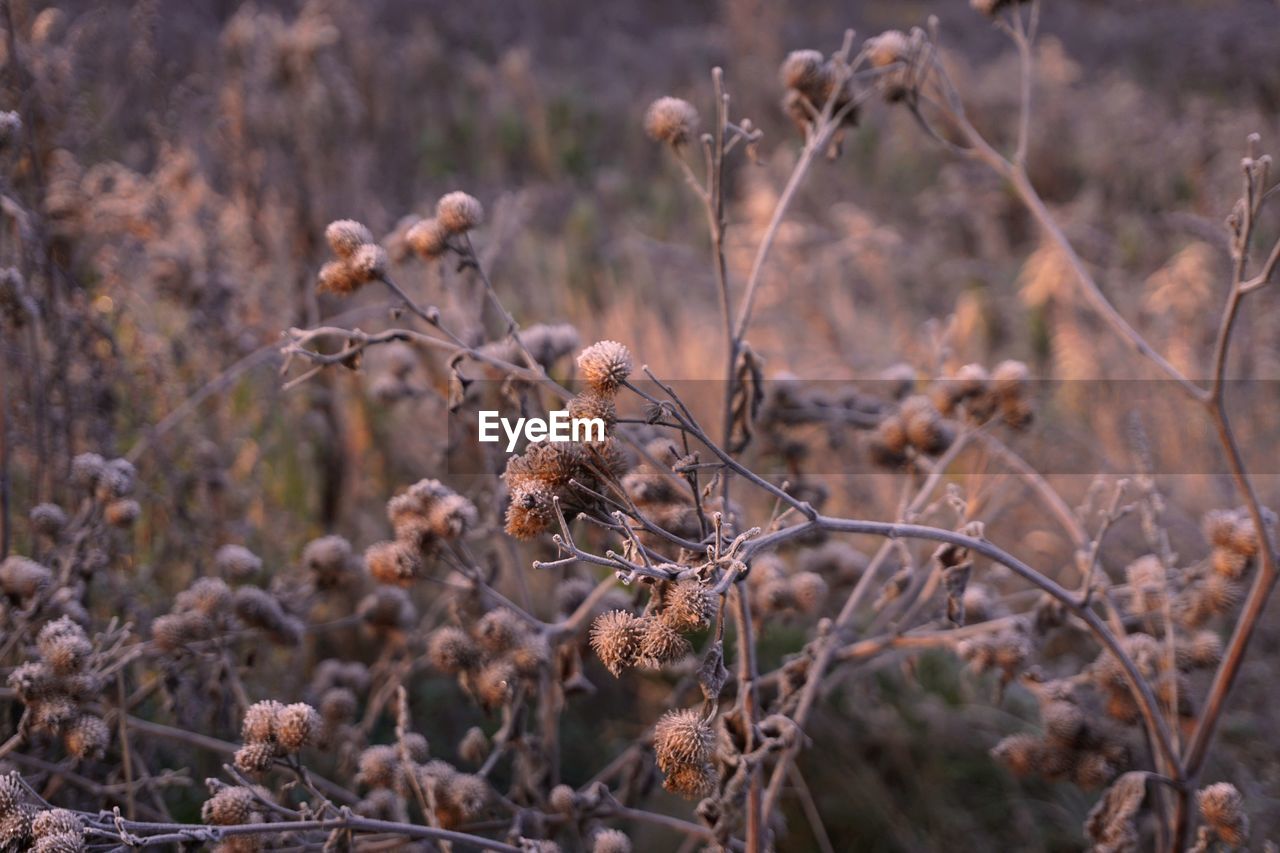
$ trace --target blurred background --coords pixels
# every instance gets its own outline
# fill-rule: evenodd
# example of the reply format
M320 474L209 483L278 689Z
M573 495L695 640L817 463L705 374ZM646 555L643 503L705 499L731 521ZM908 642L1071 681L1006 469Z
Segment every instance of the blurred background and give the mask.
M183 588L224 542L243 542L274 566L291 563L309 538L336 531L361 546L385 536L384 501L400 487L438 472L448 429L444 401L394 385L401 363L374 352L359 371L334 370L283 393L277 347L282 331L336 317L370 331L387 325L384 292L344 301L314 293L329 220L355 218L386 238L398 282L464 326L482 295L464 280L399 252L398 223L456 188L481 198L489 217L476 243L507 306L522 324L573 323L582 342L616 338L666 379L718 379L724 354L703 213L665 151L644 136L641 117L653 97L677 94L710 114L710 68L722 65L734 113L765 131L756 162L736 158L729 171L729 265L739 284L800 146L781 108L777 66L790 49L836 50L847 26L863 37L939 17L944 54L978 128L1007 147L1016 123L1018 63L1009 41L962 0L623 2L471 0L467 2L10 2L4 4L0 102L27 123L20 149L2 149L5 213L0 262L23 269L39 307L39 322L3 324L5 548L21 553L27 529L8 520L64 491L70 457L86 449L135 461L146 497L132 543L138 577L166 595ZM846 140L842 158L818 164L789 216L767 273L750 342L769 376L856 383L903 362L932 377L969 362L1019 358L1052 384L1023 446L1073 505L1101 472L1131 472L1150 456L1175 549L1199 557L1201 513L1235 503L1212 444L1175 409L1098 402L1086 380L1151 377L1079 302L1070 276L999 179L931 144L904 110L873 104ZM1223 219L1237 196L1246 134L1260 132L1265 152L1280 135L1280 7L1270 0L1045 0L1037 48L1030 176L1119 308L1187 375L1204 376L1229 273ZM941 655L864 667L833 693L810 733L824 747L806 754L801 765L841 850L1078 849L1092 796L1071 786L1013 779L986 754L997 739L1035 717L1034 702L1014 690L1003 696ZM1280 711L1274 708L1278 628L1274 616L1252 649L1205 780L1230 779L1246 794L1258 840L1280 833ZM601 751L634 736L645 707L606 683L589 708L568 715L564 775L589 777ZM896 477L862 471L857 447L832 445L838 465L815 459L834 509L877 519L893 513ZM1005 495L993 537L1048 568L1069 563L1071 550L1012 484L993 475L983 487ZM1280 302L1268 295L1251 302L1232 375L1280 380ZM1260 471L1272 474L1280 404L1266 383L1252 388L1239 429ZM444 364L416 359L406 380L428 390L448 384ZM766 638L774 658L803 644L804 628L780 624ZM1143 552L1136 522L1117 530L1115 566ZM797 804L788 803L789 850L813 849ZM451 707L435 719L443 743L475 722ZM491 316L471 333L493 340L502 328ZM1276 506L1278 479L1261 477L1263 497ZM1276 222L1262 223L1261 242L1275 239Z

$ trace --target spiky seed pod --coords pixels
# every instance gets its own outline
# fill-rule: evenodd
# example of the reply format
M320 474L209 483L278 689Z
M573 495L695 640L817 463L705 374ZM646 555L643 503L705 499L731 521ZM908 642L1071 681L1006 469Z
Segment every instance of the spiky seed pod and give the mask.
M590 388L600 394L609 395L615 394L621 384L631 373L633 368L632 357L626 346L616 341L604 340L587 347L579 355L576 362L583 378Z
M482 705L491 709L504 705L513 695L519 676L514 666L510 662L499 660L485 665L476 673L473 683L473 688Z
M44 625L37 637L37 648L43 660L59 675L68 675L79 670L93 649L82 627L71 619L65 616Z
M436 220L440 228L452 235L465 233L478 227L483 223L484 210L480 202L474 197L464 192L455 191L440 197L436 207Z
M1189 661L1192 666L1203 668L1213 668L1221 661L1223 652L1223 643L1221 637L1214 631L1203 630L1195 633L1188 645Z
M227 544L219 548L214 557L215 568L223 577L235 582L244 582L256 576L261 570L263 564L261 558L244 546L232 544Z
M659 767L669 774L681 765L700 765L709 760L715 743L715 734L698 709L676 709L666 712L655 725L653 738L656 759Z
M615 404L611 396L590 390L576 396L569 401L568 408L569 417L573 420L589 420L598 419L604 423L606 432L611 431L617 420L617 413Z
M548 803L552 811L558 814L568 816L573 815L577 810L578 795L570 785L561 784L554 787L550 793Z
M479 814L489 800L489 786L482 777L465 773L455 773L448 777L443 787L443 798L455 818L453 826Z
M257 742L246 744L237 750L234 756L234 764L236 768L245 773L254 774L265 772L273 766L276 755L275 745L271 743Z
M408 732L403 736L403 741L407 754L412 761L420 763L427 761L430 755L429 748L429 744L426 738L419 733L413 732Z
M366 549L364 557L367 570L370 576L379 583L407 586L423 573L422 562L418 548L402 540L378 542Z
M1244 809L1243 797L1235 786L1226 782L1219 782L1201 789L1196 796L1198 808L1205 821L1224 843L1235 846L1243 844L1247 839L1249 831L1249 821Z
M616 677L620 675L623 669L635 664L638 658L645 626L644 621L626 610L614 610L598 615L593 622L590 634L590 644L603 665Z
M110 526L124 528L131 526L137 519L141 512L140 504L134 499L116 499L107 504L103 511L103 520Z
M80 818L73 812L65 809L56 808L41 811L32 819L32 834L38 838L59 834L68 834L78 837L83 833L84 825Z
M313 742L321 729L322 723L319 713L307 703L293 703L282 708L277 712L275 724L275 736L280 747L289 752L296 752L304 746Z
M225 612L231 604L233 596L229 587L221 578L205 577L194 581L188 589L178 594L175 599L174 608L176 612L195 612L206 616L215 617Z
M418 221L406 233L406 241L412 250L425 260L431 260L439 258L445 255L449 248L448 239L450 232L443 227L437 218L433 217Z
M785 88L794 90L808 98L815 108L821 109L831 85L831 69L824 56L818 50L794 50L786 57L779 69L780 80Z
M679 765L666 775L662 786L670 792L687 799L697 799L710 795L716 789L717 775L714 767L709 761L701 764L691 764Z
M318 274L318 287L321 292L346 295L356 291L362 283L347 260L326 262L321 268Z
M160 648L167 651L175 651L191 643L209 639L214 635L215 625L210 618L199 612L185 612L181 613L162 615L153 621L151 628L153 638Z
M342 259L349 259L358 251L361 246L374 243L374 238L370 230L362 224L353 220L338 220L331 223L326 227L325 236L331 250L336 257Z
M63 734L63 743L68 753L77 759L98 758L102 756L110 741L110 730L101 718L88 714L81 714L67 727Z
M620 830L614 829L603 829L596 832L591 838L592 848L592 853L632 853L632 844L630 838Z
M663 599L665 605L660 616L669 626L679 631L694 631L707 627L715 611L715 602L711 592L697 580L691 578L669 585L665 591Z
M1118 773L1117 769L1103 754L1095 752L1087 752L1076 757L1072 770L1072 780L1078 786L1086 790L1094 790L1110 783Z
M791 589L791 593L797 608L803 613L812 615L819 611L826 599L828 591L828 584L822 576L812 572L801 572L791 577L789 584Z
M1002 739L991 751L992 757L1007 767L1011 772L1020 777L1029 775L1037 770L1045 750L1042 743L1037 737L1027 734L1015 734Z
M530 633L523 636L520 641L508 654L508 659L520 675L531 678L536 676L551 659L551 649L546 639L542 634Z
M1213 572L1220 576L1234 580L1239 580L1246 574L1250 565L1250 558L1236 551L1225 548L1214 548L1210 556L1210 562Z
M508 535L520 540L530 540L549 529L555 517L551 493L547 490L529 486L525 486L513 490L506 512L505 529Z
M491 654L501 654L511 649L519 643L526 632L526 624L512 609L504 607L499 607L486 613L476 624L474 631L475 636L480 645Z
M39 563L26 557L13 555L0 562L0 588L4 593L25 600L35 596L52 583L53 579L52 571Z
M246 710L242 721L241 736L242 741L246 743L259 743L270 742L275 738L277 722L284 705L276 700L264 700L249 706Z
M21 804L12 810L0 816L0 849L23 849L22 845L31 837L31 826L35 810L31 805Z
M48 503L43 503L37 505L30 510L29 517L33 530L38 534L54 538L60 534L67 524L67 514L58 504Z
M788 578L782 578L777 580L766 582L759 586L755 602L760 611L765 614L776 613L793 609L797 604L794 594L794 590Z
M458 751L461 758L470 764L479 765L483 763L491 752L491 746L488 736L478 727L470 727L459 743Z
M946 450L953 439L952 431L945 423L931 401L926 396L915 396L904 401L901 407L900 414L904 424L908 440L917 450L928 455L936 455Z
M369 244L360 247L348 261L352 274L360 285L385 278L389 263L386 251L379 245Z
M366 624L377 630L401 630L410 626L416 618L417 611L407 593L399 587L381 586L362 599L357 611Z
M991 372L992 390L998 395L1004 398L1022 398L1026 396L1030 374L1027 365L1023 362L1016 360L1006 360L999 363Z
M250 817L261 808L251 787L241 786L229 786L221 789L203 804L201 812L203 820L207 823L224 826L236 825L250 822Z
M1210 574L1202 583L1200 588L1204 604L1212 613L1219 614L1225 613L1233 609L1240 601L1243 596L1242 586L1239 582L1227 577L1217 574Z
M302 563L315 577L316 587L325 590L344 588L350 586L355 582L362 560L356 557L349 542L341 536L331 535L312 540L304 547L301 559Z
M358 761L358 781L367 786L375 789L395 787L401 775L401 764L397 748L389 745L376 745L365 749L361 754Z
M646 668L659 669L664 665L681 659L692 652L692 646L681 634L660 619L654 618L645 618L640 641L640 647L637 664Z
M34 844L31 848L31 853L82 853L85 849L82 833L54 833L36 839Z
M438 501L429 514L429 526L434 535L447 541L457 540L476 527L479 521L479 515L473 503L462 495L451 494Z
M320 699L319 712L325 723L331 726L335 726L350 722L355 719L358 708L358 699L355 693L346 687L331 687L324 692Z
M444 626L433 632L429 638L427 656L432 665L442 672L452 675L475 668L480 661L481 655L475 643L467 633L461 629L453 626Z
M1083 710L1071 702L1056 700L1048 703L1042 708L1041 717L1046 736L1055 741L1068 745L1076 744L1086 732L1086 720Z
M25 799L25 789L18 779L16 773L8 773L0 776L0 816L7 815L15 811Z
M644 126L646 134L655 141L666 143L674 147L682 146L695 138L700 121L699 113L691 103L679 98L667 96L656 99L650 104L644 116Z
M403 799L393 791L383 788L372 790L353 807L353 811L360 816L374 819L401 822L407 820L405 812Z
M912 75L911 62L913 49L911 41L905 34L898 30L890 30L868 40L864 47L869 65L874 68L883 70L876 80L876 85L885 100L892 103L903 99L909 92L912 86Z
M101 455L89 452L80 454L73 458L71 469L71 479L78 486L85 489L93 489L103 477L106 469L106 461Z

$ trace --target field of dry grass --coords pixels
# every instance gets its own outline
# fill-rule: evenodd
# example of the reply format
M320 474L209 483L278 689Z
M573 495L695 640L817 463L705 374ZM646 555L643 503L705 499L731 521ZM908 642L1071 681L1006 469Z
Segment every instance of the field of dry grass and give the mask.
M726 850L1275 850L1280 838L1277 552L1280 236L1271 153L1280 134L1280 12L1271 0L914 0L910 2L506 3L0 0L0 850ZM561 408L608 423L605 441L478 443L479 412L536 417Z

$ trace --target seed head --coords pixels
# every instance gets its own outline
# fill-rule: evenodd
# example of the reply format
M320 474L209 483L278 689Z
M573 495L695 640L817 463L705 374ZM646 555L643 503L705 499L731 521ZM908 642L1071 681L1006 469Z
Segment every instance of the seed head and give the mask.
M359 247L349 260L350 267L358 283L362 285L385 277L388 269L388 259L386 251L380 246L373 244L368 244Z
M42 658L56 674L65 676L79 671L92 651L92 645L84 631L80 626L69 618L64 616L43 626L37 638L37 648Z
M672 97L661 97L650 104L644 118L645 131L651 139L676 147L686 144L695 138L700 120L696 107L683 99Z
M369 547L365 553L365 563L370 576L379 583L406 586L423 573L422 561L417 548L401 540L379 542Z
M478 525L479 517L475 505L464 496L457 494L450 494L440 499L432 508L429 517L429 525L432 532L441 539L452 541L461 537Z
M525 633L525 624L515 612L508 608L500 607L488 612L477 622L474 633L481 646L490 654L500 654L513 648L522 638Z
M640 649L637 664L647 668L658 669L664 665L681 659L692 652L692 647L687 639L661 619L653 618L645 618L640 643Z
M132 499L116 499L107 504L103 512L103 520L111 526L119 528L127 528L135 522L141 513L141 508L138 502Z
M1200 790L1196 796L1199 809L1204 820L1224 843L1234 846L1242 845L1249 834L1249 821L1244 809L1243 797L1235 786L1226 782L1219 782Z
M513 489L510 502L507 508L505 529L508 534L517 539L531 540L548 529L555 517L551 493L546 490L529 485Z
M222 576L236 582L243 582L256 576L262 567L262 560L250 550L242 546L233 544L227 544L219 548L214 557L214 563L217 570Z
M679 631L689 631L700 630L708 625L715 609L713 597L707 589L696 579L686 579L670 585L664 593L664 608L661 613L661 618L672 628Z
M323 589L332 589L346 586L352 579L358 564L349 542L341 536L331 535L312 540L304 547L301 559L304 566L315 575L317 586Z
M55 835L72 835L78 840L83 833L84 825L80 818L74 813L65 809L56 808L44 810L35 815L32 821L32 833L37 839Z
M360 281L349 262L345 260L327 262L322 266L318 275L318 284L320 292L348 295L357 290L364 282Z
M622 381L630 375L633 368L631 354L623 344L615 341L606 340L594 344L581 352L577 359L577 364L584 380L592 390L602 394L609 395L616 393Z
M32 598L53 582L53 574L50 569L26 557L13 555L0 562L0 588L7 594L24 600Z
M601 829L592 838L592 853L631 853L632 845L628 836L620 830L614 829Z
M21 849L24 842L30 837L32 820L35 812L34 807L26 804L21 804L11 811L0 816L0 849Z
M56 539L67 524L67 516L64 510L56 504L50 503L43 503L34 506L28 515L33 529L36 533Z
M379 586L362 600L358 608L358 613L371 628L386 630L398 630L406 628L412 624L416 617L416 609L406 592L402 588L387 586Z
M325 691L321 698L319 711L324 721L332 726L350 722L354 719L358 708L358 700L354 692L345 687L332 687Z
M643 620L624 610L614 610L600 614L594 619L590 634L590 645L604 666L616 677L627 667L635 664L638 658L645 625Z
M257 774L265 772L273 766L276 755L276 748L274 744L262 742L244 744L234 755L234 765L242 772L249 774Z
M459 754L463 760L476 765L482 764L488 756L491 750L489 739L482 729L478 727L471 727L465 734L459 744Z
M205 577L195 580L190 587L182 592L175 598L174 609L180 612L193 611L213 618L226 611L232 601L232 591L221 578Z
M687 799L695 799L705 797L714 792L717 782L717 775L714 767L709 761L701 764L682 764L675 767L664 779L663 787L670 792Z
M77 759L100 758L103 754L110 741L110 729L100 717L84 714L75 719L66 729L63 735L63 743L68 753Z
M993 758L1002 763L1013 773L1018 776L1026 776L1036 771L1045 752L1041 741L1034 736L1027 734L1018 734L1003 738L992 751Z
M406 233L406 241L413 251L426 260L432 260L442 257L448 250L449 246L448 241L449 233L440 223L438 219L434 217L418 221Z
M204 821L211 824L225 826L249 823L252 815L259 810L260 806L252 789L244 786L229 786L221 789L203 804L201 812Z
M825 601L828 590L827 581L820 575L813 572L799 572L790 579L791 594L798 609L802 612L808 614L818 613Z
M793 51L787 56L780 68L779 75L784 88L795 90L809 99L814 106L821 110L831 85L831 69L824 56L819 51L806 49Z
M428 658L434 667L442 672L452 675L474 668L480 662L480 653L474 641L462 629L451 626L444 626L433 632L430 637L427 652Z
M351 220L338 220L329 224L325 231L325 236L332 252L338 259L348 259L354 256L362 246L374 243L374 237L368 228L361 223Z
M664 772L670 774L682 765L701 765L709 760L715 743L715 734L697 709L676 709L666 712L656 723L653 734L655 754L658 765Z
M277 711L275 723L275 738L280 747L289 752L296 752L306 745L312 743L320 732L322 721L317 711L311 706L305 703L295 703L283 707Z
M607 433L617 421L617 411L613 399L609 395L589 390L570 399L568 406L568 412L571 419L576 420L585 420L598 419L604 422Z
M482 705L490 709L504 705L513 694L518 678L518 674L515 668L510 662L499 660L488 664L481 668L474 678L473 688Z
M395 786L400 774L400 760L397 747L386 745L378 745L367 748L361 753L358 763L358 780L370 788L391 788Z
M465 233L478 227L483 223L484 213L482 205L476 198L464 192L456 191L447 194L439 199L436 209L436 223L449 235Z
M16 773L7 773L0 776L0 816L5 816L15 812L25 799L25 789L19 781Z

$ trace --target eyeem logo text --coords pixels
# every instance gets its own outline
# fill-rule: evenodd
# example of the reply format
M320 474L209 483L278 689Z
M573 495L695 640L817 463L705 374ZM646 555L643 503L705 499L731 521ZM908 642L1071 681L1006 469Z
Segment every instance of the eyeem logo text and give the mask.
M481 410L478 414L478 438L480 442L494 443L500 441L499 427L507 438L506 452L513 453L521 435L531 442L545 440L556 442L604 441L606 436L606 425L602 418L572 418L567 410L552 410L546 419L537 417L510 419L501 417L497 411Z

